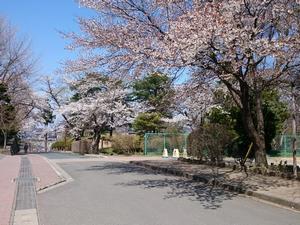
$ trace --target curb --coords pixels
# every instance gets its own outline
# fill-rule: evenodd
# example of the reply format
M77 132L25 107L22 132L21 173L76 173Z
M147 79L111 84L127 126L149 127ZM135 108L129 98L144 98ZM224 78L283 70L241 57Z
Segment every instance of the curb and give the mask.
M170 174L173 175L183 177L190 179L194 181L201 182L207 184L215 185L219 187L221 187L225 190L236 192L242 194L243 194L270 202L286 207L290 208L294 210L300 211L300 204L280 198L268 195L243 188L242 186L234 185L215 180L211 178L200 175L191 174L183 171L179 169L169 168L151 165L142 162L136 161L131 161L128 163L135 165L144 167L160 173Z
M96 158L107 158L109 157L101 154L84 154L84 156Z

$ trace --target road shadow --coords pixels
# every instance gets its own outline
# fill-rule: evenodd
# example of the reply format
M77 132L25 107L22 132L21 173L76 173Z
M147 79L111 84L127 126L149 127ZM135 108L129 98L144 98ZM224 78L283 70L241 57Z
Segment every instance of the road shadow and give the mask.
M221 208L224 201L227 201L232 199L238 195L238 193L227 191L219 187L214 186L199 182L197 182L183 178L179 178L171 175L166 175L169 177L161 176L154 176L160 174L156 172L151 170L141 167L123 163L105 163L105 164L89 166L88 168L84 169L84 171L104 171L108 174L121 175L128 173L139 175L138 179L126 182L119 182L114 185L119 185L125 188L132 187L139 187L145 189L165 189L163 199L180 198L186 198L192 201L196 201L200 203L205 209L216 209ZM146 176L151 175L153 176Z
M106 171L107 174L120 175L124 174L125 173L134 173L146 175L147 174L151 175L155 174L159 174L157 172L153 171L150 170L143 167L133 165L126 163L112 162L114 163L108 162L102 162L102 163L98 165L94 165L87 167L89 168L82 169L85 171Z
M231 200L239 194L227 191L219 187L214 186L202 183L189 180L181 179L165 179L153 179L137 180L125 183L118 183L115 185L120 185L124 187L139 186L145 189L166 189L166 194L164 195L164 199L179 198L187 198L192 201L196 201L200 203L205 209L216 209L221 208L224 201Z

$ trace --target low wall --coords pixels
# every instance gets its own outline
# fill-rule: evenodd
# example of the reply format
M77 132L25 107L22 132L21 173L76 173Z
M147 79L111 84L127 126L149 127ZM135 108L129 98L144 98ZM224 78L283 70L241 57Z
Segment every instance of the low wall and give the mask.
M5 150L2 148L0 148L0 154L10 155L11 154L10 150L10 146L7 146Z
M75 153L85 154L88 153L89 150L91 145L91 140L81 140L77 141L73 141L71 147L71 151Z
M106 140L102 140L101 138L99 145L99 149L111 148L112 146L112 145L111 141Z

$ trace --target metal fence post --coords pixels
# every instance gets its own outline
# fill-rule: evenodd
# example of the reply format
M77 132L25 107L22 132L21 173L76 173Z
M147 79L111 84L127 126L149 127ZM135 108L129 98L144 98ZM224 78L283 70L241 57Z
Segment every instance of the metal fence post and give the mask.
M187 151L187 140L188 134L186 134L184 135L185 139L185 148Z
M164 138L164 148L163 149L167 148L166 147L166 140L165 133L163 134Z
M287 144L287 137L285 134L284 138L285 142L284 140L284 156L286 156Z
M145 133L144 136L144 155L147 155L147 133Z

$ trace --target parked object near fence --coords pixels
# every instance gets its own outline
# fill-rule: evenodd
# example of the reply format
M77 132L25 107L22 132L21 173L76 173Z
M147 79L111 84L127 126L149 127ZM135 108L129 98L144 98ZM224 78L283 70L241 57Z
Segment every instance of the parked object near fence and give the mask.
M179 158L179 150L178 149L174 149L173 152L173 158Z
M162 155L164 152L163 157L167 157L165 155L164 149L166 149L168 154L169 155L173 155L173 149L178 149L178 152L181 153L183 152L183 149L187 149L187 140L188 134L186 133L145 133L144 138L144 154L147 155Z
M165 148L164 148L162 157L164 158L168 158L168 150Z

